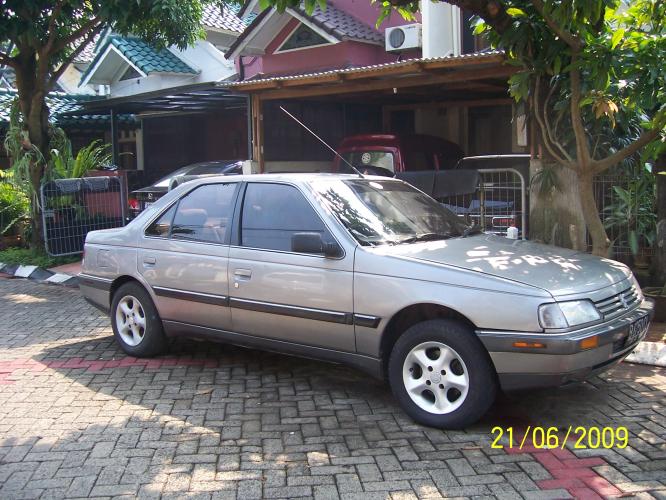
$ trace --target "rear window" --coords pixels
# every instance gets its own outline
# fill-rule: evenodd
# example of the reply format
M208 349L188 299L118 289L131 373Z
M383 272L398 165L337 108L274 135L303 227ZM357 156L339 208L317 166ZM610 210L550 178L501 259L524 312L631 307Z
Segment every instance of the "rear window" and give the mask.
M362 171L363 171L363 167L376 167L384 169L391 173L394 173L394 157L392 153L385 151L369 151L359 151L343 153L344 158L355 167Z

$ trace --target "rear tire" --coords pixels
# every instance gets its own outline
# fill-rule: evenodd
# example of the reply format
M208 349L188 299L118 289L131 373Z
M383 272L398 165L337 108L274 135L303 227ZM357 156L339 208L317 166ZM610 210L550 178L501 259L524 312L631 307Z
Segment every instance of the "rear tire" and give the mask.
M389 382L394 395L405 412L419 423L437 428L460 429L473 424L485 414L495 400L497 389L496 375L489 355L479 340L467 326L453 320L443 319L424 321L413 326L403 333L394 346L390 356L388 368Z
M110 315L114 336L124 352L131 356L142 357L150 357L163 353L167 347L167 342L164 332L162 323L152 299L143 287L137 283L131 282L123 285L115 292L112 302Z

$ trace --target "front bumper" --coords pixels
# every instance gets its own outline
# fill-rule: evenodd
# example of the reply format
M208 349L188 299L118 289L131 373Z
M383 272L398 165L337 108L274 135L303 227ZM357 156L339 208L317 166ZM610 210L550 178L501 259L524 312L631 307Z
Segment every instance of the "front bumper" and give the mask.
M481 330L475 332L488 351L494 364L503 390L514 390L541 387L558 386L583 380L610 368L626 357L646 335L649 327L649 322L630 343L628 337L631 324L646 316L651 319L654 313L652 301L644 300L639 306L626 314L602 324L562 334L535 334L531 333ZM587 349L581 348L581 341L597 336L597 347ZM514 342L539 343L545 346L537 348L523 348L514 346Z

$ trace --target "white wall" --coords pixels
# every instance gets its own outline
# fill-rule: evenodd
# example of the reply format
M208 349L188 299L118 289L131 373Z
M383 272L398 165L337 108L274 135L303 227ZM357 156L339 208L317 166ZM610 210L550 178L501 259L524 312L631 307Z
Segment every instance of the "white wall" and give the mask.
M115 81L110 84L110 97L119 97L132 95L174 87L229 78L235 74L234 62L225 58L223 52L207 40L200 40L193 45L182 51L175 48L169 49L191 67L200 72L196 74L175 74L153 73L148 76L121 81ZM127 68L125 67L114 78L120 78Z

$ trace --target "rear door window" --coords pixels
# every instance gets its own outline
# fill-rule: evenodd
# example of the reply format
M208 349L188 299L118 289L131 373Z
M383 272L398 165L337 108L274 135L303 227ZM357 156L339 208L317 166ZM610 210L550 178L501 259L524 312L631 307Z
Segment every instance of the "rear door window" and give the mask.
M319 216L300 191L293 186L281 184L259 183L250 183L247 187L243 204L241 228L241 245L247 247L272 250L291 251L291 239L294 234L300 232L317 232L321 234L324 241L334 241Z
M175 205L174 205L159 217L147 228L145 232L146 236L160 237L167 238L169 237L171 227L174 214L176 209Z
M356 151L354 152L343 153L343 157L356 168L360 170L364 167L375 167L384 169L391 173L394 173L394 157L392 153L387 151Z
M232 216L233 206L237 184L231 183L229 184L212 184L200 186L185 196L179 201L171 229L171 237L175 239L183 239L220 244L228 242L228 230Z

